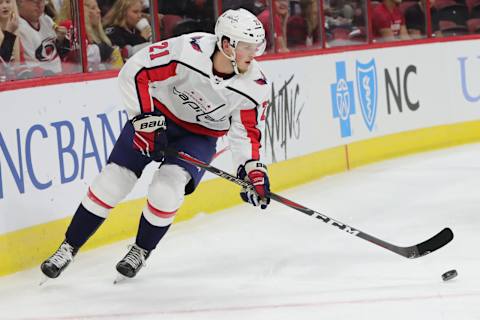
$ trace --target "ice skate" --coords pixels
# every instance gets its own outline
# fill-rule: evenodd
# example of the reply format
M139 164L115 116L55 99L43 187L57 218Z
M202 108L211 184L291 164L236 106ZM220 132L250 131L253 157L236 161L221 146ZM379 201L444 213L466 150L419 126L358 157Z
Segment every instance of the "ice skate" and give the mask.
M79 250L73 247L64 240L58 249L57 249L55 253L41 264L41 269L44 275L49 278L57 278L62 272L71 262L78 251ZM41 282L44 283L45 281Z
M150 256L150 251L145 250L141 248L135 244L129 246L129 251L123 259L117 263L116 268L120 275L113 283L117 283L123 279L123 277L129 278L133 278L144 265L145 267L145 260Z

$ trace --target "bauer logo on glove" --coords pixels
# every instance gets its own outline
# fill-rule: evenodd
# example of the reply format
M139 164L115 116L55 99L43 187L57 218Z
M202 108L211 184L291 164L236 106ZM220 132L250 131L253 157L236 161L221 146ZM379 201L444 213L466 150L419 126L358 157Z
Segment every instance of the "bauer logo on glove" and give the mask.
M143 155L151 158L156 161L161 161L164 156L163 151L168 144L166 132L165 132L167 128L165 116L158 112L152 112L138 115L131 120L135 131L133 139L133 148L138 151Z
M166 128L166 124L165 117L162 115L157 115L145 114L143 118L136 119L133 122L134 127L136 132L149 132L147 133L153 132L159 129L161 129L165 130Z

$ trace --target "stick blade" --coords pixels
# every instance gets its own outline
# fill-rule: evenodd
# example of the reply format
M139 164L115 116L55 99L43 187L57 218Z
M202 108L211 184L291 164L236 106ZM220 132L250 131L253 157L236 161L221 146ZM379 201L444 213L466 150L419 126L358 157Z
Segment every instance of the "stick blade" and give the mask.
M433 237L417 245L419 253L422 256L432 252L439 249L449 243L449 242L453 240L454 236L453 231L449 228L445 228Z
M416 258L424 256L437 250L441 248L453 240L454 236L453 231L449 228L444 228L444 229L431 238L427 240L412 247L406 248L408 252L408 258Z

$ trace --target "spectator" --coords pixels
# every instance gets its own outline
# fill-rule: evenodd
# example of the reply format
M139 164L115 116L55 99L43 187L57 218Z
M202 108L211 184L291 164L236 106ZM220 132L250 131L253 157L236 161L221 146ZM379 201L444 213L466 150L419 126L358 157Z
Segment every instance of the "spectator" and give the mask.
M213 5L213 0L189 0L188 5L186 9L185 14L187 18L192 19L198 23L199 27L195 30L186 30L185 34L186 33L197 31L213 33L214 31L215 17Z
M152 29L148 24L139 30L136 26L143 17L142 12L143 5L141 0L117 0L117 1L104 18L104 22L105 30L113 45L119 46L122 50L122 55L125 60L132 56L136 52L150 43L150 39L152 35Z
M73 0L66 0L62 1L61 6L57 11L58 12L56 16L54 21L58 24L59 24L63 21L67 21L67 19L70 23L72 20L72 15L73 11L71 5L71 1Z
M222 11L225 11L231 9L237 10L235 9L243 8L251 12L256 15L260 14L265 8L266 6L266 0L223 0L222 7Z
M118 47L113 47L111 42L105 32L101 22L100 10L96 0L85 0L84 4L85 10L85 24L87 40L88 42L87 53L89 63L89 67L95 69L100 68L115 69L119 69L123 64Z
M289 17L287 25L287 42L289 48L311 46L314 44L319 44L320 37L319 36L319 29L318 6L317 0L301 0L299 2L301 10L300 14Z
M214 0L179 0L175 1L167 0L160 0L159 4L160 30L162 39L181 35L186 33L197 32L213 32L215 17L213 3Z
M476 0L470 2L467 7L463 1L463 3L450 0L446 0L442 1L437 1L433 4L431 4L431 8L435 10L435 16L432 16L432 29L436 36L455 36L468 34L467 21L470 18L475 18L475 13L473 9L470 13L468 7L472 7Z
M353 45L366 43L367 39L367 25L365 11L366 13L366 0L326 0L323 8L325 16L325 28L327 47L341 46L346 45Z
M46 0L46 2L44 12L47 15L54 21L56 21L58 15L58 11L56 8L54 3L50 0ZM64 0L66 1L68 0Z
M349 39L351 42L351 44L361 44L367 42L367 21L365 12L367 11L367 4L365 0L355 0L348 3L349 8L344 8L345 17L351 18L352 22L352 30L349 35ZM349 12L351 8L351 14Z
M68 74L78 72L82 72L81 57L80 44L80 40L78 36L78 27L73 22L77 20L73 16L75 13L71 5L72 0L65 0L60 3L61 7L58 9L57 14L54 21L58 25L66 28L67 32L66 37L70 43L69 51L68 54L63 55L61 59L62 61L62 68L63 72Z
M81 53L79 43L77 28L72 21L75 21L74 16L75 13L72 8L72 0L64 0L62 3L55 20L58 25L66 27L67 31L67 37L71 44L70 52L66 55L62 57L62 68L65 73L71 73L77 71L81 71ZM98 48L97 46L94 50L88 46L90 46L89 42L92 29L90 26L89 11L87 4L88 0L84 0L84 12L86 33L85 37L87 38L86 45L87 43L87 60L90 68L92 68L93 63L92 58L92 52L95 52L95 57L100 55ZM98 69L98 66L100 58L97 59L93 58Z
M327 26L351 25L354 14L354 10L353 5L356 5L356 3L346 3L342 0L325 2L324 6L325 18Z
M17 6L14 0L0 0L0 57L3 63L20 63L20 45L19 40L16 33L18 29L19 24L18 11Z
M99 7L101 11L101 16L104 17L113 6L116 1L117 0L98 0L97 2Z
M174 37L189 33L196 32L206 32L206 30L211 28L213 26L209 26L205 21L196 20L189 18L182 18L172 29L172 37ZM214 31L209 31L210 33Z
M425 0L422 0L411 5L406 9L404 14L406 26L409 34L411 38L415 39L424 38L426 35L426 18L425 9L426 5ZM440 33L438 25L438 17L437 10L434 6L435 0L430 0L430 9L432 25L432 30L435 36L440 36Z
M55 17L58 18L58 15L60 13L64 0L49 0L48 2L50 3L53 8L54 12L58 13L57 14Z
M372 24L374 36L377 41L383 41L404 40L409 39L409 36L406 27L404 18L398 6L401 0L383 0L382 2L374 7L372 17Z
M276 51L281 53L289 51L287 46L286 33L286 25L288 20L289 14L289 0L272 0L274 4L274 14L273 25L274 31L272 36L271 27L270 14L270 8L266 7L258 16L258 18L262 24L265 30L267 45L266 50L272 50L272 38L275 43L275 47Z
M367 11L367 6L368 6L365 0L358 0L350 2L350 4L353 10L352 23L355 29L356 28L366 28L367 26L367 21L365 12Z
M178 24L179 24L183 21L183 17L173 14L164 14L160 13L159 15L160 31L160 37L161 39L165 39L173 37L173 35L174 31Z
M24 52L25 62L28 67L33 68L38 68L39 75L50 75L62 72L62 68L60 56L68 54L70 44L66 38L67 30L64 26L57 26L50 17L44 14L45 4L45 0L17 0L20 17L19 28L19 34Z
M187 6L187 0L178 0L174 1L168 0L158 0L158 4L160 28L160 35L161 39L169 38L174 36L174 31L178 33L178 30L175 30L180 23L184 20L185 10Z
M188 4L189 0L174 0L176 1L168 0L158 0L158 9L161 14L170 15L175 15L179 16L184 17Z

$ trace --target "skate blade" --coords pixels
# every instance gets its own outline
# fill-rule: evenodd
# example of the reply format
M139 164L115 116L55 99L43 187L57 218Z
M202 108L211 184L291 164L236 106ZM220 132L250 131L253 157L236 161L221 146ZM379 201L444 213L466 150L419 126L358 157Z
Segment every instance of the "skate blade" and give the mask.
M126 280L128 278L120 274L117 274L117 276L113 282L113 284L117 284Z
M47 282L50 278L45 275L44 275L42 279L40 280L39 285L40 286L41 286Z

